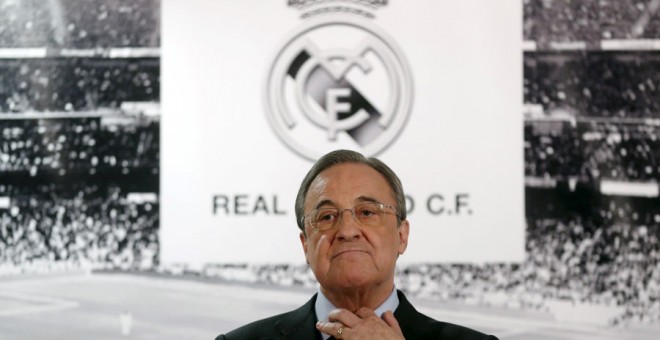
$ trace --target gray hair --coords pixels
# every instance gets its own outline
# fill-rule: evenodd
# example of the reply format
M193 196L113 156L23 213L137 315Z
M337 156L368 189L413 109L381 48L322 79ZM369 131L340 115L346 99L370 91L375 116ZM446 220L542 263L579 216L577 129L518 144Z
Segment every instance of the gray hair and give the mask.
M311 184L321 172L333 166L346 163L361 164L367 165L382 174L388 183L390 187L395 200L396 209L399 217L399 222L406 219L406 201L401 181L391 168L381 161L375 158L368 158L357 152L349 150L335 150L319 158L309 171L301 183L296 199L295 208L296 220L299 228L304 232L303 215L304 217L304 204L309 188Z

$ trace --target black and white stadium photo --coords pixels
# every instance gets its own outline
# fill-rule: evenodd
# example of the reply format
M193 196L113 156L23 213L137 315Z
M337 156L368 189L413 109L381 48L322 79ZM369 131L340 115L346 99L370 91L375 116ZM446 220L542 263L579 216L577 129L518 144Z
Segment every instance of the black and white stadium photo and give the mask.
M179 1L175 0L0 0L0 340L91 339L228 339L347 339L654 340L660 338L660 0L520 0L516 1L374 0Z

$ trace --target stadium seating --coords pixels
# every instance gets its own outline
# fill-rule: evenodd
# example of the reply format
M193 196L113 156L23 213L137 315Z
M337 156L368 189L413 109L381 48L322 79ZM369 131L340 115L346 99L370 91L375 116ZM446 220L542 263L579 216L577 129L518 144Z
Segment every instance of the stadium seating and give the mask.
M102 1L74 0L59 1L25 0L18 1L0 0L0 48L31 47L87 48L120 47L156 47L160 45L159 0L133 0L129 1L113 0Z

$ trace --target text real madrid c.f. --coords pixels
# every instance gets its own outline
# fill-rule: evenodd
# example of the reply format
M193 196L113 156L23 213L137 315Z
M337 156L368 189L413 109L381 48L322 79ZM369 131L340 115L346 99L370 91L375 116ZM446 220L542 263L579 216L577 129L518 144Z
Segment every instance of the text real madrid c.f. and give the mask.
M240 194L217 194L212 196L212 215L217 216L252 216L287 215L288 211L282 208L291 204L282 202L276 194ZM470 216L474 214L470 201L471 195L466 192L448 193L434 192L419 198L410 195L406 195L406 206L408 215L412 215L421 209L423 213L433 216Z

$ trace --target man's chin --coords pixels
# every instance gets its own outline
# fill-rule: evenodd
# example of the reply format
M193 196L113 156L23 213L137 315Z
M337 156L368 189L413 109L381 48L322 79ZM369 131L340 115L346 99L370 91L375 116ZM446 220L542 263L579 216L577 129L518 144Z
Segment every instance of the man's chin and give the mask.
M354 289L358 287L368 287L376 281L376 273L361 266L355 264L351 265L349 264L348 268L337 270L332 270L329 274L329 276L331 283L328 287L335 287L341 289Z

